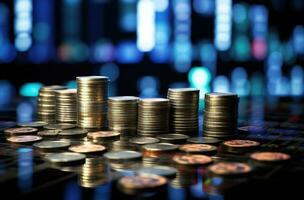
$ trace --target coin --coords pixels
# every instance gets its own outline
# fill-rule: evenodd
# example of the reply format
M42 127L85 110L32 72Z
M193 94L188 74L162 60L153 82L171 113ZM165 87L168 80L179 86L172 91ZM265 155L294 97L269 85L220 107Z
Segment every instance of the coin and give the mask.
M39 149L47 151L55 150L64 149L70 146L71 144L70 142L64 141L43 141L41 142L35 143L33 146Z
M59 134L60 130L42 130L44 131L39 131L38 134L39 136L52 137L58 136L58 132Z
M173 151L177 150L178 146L173 144L167 143L156 143L154 144L148 144L143 146L143 149L147 151L163 151L161 152L168 151Z
M190 155L176 155L173 157L173 161L179 164L184 165L202 165L206 165L211 163L212 162L212 158L208 156L204 155L194 154Z
M117 151L113 152L109 152L104 154L104 157L109 160L112 161L129 161L140 160L142 156L143 155L139 152L135 151Z
M33 135L23 135L19 136L12 136L7 138L7 141L14 143L29 143L36 142L42 140L42 137Z
M161 140L161 142L173 143L178 144L185 143L189 137L189 136L182 134L160 134L162 135L158 135L157 138Z
M142 175L130 176L126 176L119 179L118 183L118 187L124 192L128 194L135 194L137 193L155 191L155 190L164 186L167 184L167 180L164 177L156 175L146 174L140 174Z
M41 121L32 121L34 122L30 122L18 123L18 126L25 127L41 128L47 125L48 125L48 123Z
M187 140L189 143L202 144L212 144L216 145L220 143L222 141L216 138L208 137L192 137Z
M136 174L140 174L138 175L145 174L152 174L161 176L169 178L175 177L176 176L177 170L175 168L166 166L161 166L155 165L157 166L149 167L143 167L136 170Z
M97 131L95 132L89 132L87 135L88 138L93 140L100 141L112 139L118 139L120 137L120 133L116 131Z
M291 156L285 153L275 152L256 152L250 155L250 157L251 159L262 162L280 162L290 160Z
M242 175L250 173L252 171L252 167L249 165L245 163L235 162L220 162L213 165L208 168L211 173L218 175L225 176L229 176Z
M205 144L186 144L179 147L180 152L181 151L189 153L201 153L212 154L217 152L217 147L211 145Z
M47 155L46 155L45 159L48 161L58 165L67 165L80 164L85 162L85 160L86 156L83 154L71 152L64 152L60 153L51 153Z
M223 144L229 147L244 148L252 147L256 147L260 145L260 143L255 141L249 140L228 140L230 141L225 141Z
M82 137L87 136L85 135L89 132L85 129L77 128L73 129L71 129L63 130L58 133L59 136L68 137Z
M76 126L75 124L63 123L59 123L57 124L50 124L44 127L45 129L54 130L52 129L62 130L75 128Z
M77 117L77 109L76 102L77 90L75 89L67 89L63 90L60 90L56 91L55 95L56 99L56 110L55 108L56 114L56 120L59 122L76 123Z
M150 137L136 137L132 138L128 141L131 143L141 145L149 144L158 143L160 140L156 138Z
M37 134L35 133L39 130L37 128L27 127L20 127L18 128L9 128L4 130L4 133L10 135L20 135Z
M0 131L2 131L8 128L11 128L16 126L16 122L12 121L1 121L0 119Z
M91 144L82 144L78 145L69 147L69 150L77 153L82 153L86 154L95 153L100 153L105 151L106 149L103 145Z

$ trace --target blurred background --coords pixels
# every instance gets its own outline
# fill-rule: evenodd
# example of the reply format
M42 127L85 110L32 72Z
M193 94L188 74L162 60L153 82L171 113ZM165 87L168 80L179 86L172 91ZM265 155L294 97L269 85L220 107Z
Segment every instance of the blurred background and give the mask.
M167 87L195 87L200 89L202 99L205 92L214 91L232 91L241 96L257 96L261 95L280 96L302 96L304 89L304 74L303 70L304 60L304 0L253 0L249 1L233 0L5 0L0 0L0 110L5 111L12 105L19 109L25 119L34 112L35 102L33 97L37 96L39 88L44 85L61 84L72 88L76 87L75 77L85 75L105 75L110 77L110 96L121 95L137 95L143 97L151 97L166 96ZM25 97L27 101L17 101L21 97Z

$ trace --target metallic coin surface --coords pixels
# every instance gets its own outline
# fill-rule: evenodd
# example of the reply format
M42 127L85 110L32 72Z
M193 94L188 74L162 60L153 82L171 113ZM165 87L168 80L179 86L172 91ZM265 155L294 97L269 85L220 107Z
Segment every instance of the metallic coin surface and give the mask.
M186 140L190 137L184 134L161 134L156 137L162 141L162 142L175 143L181 143L186 142Z
M143 149L147 151L173 151L177 150L178 146L173 144L167 143L157 143L153 144L148 144L143 146Z
M120 137L120 133L116 131L98 131L94 132L89 132L87 135L87 136L89 139L98 140L108 139Z
M89 132L85 129L77 128L73 129L71 129L63 130L58 133L59 136L83 136L87 134Z
M11 135L18 135L31 134L35 134L38 130L37 128L27 127L20 127L18 128L9 128L4 130L4 133Z
M71 152L64 152L60 153L53 153L46 155L45 159L53 163L58 164L71 164L83 162L85 161L86 156L83 154Z
M180 152L181 151L189 153L204 153L213 152L217 151L217 147L213 146L214 145L202 144L186 144L179 147Z
M134 151L116 151L114 152L109 152L104 154L104 157L109 160L112 161L112 160L115 161L124 161L133 160L137 160L141 159L142 155L140 152Z
M228 175L226 176L233 175L240 175L249 173L252 171L252 167L249 165L245 163L235 162L219 162L209 167L210 172L211 172L217 175L224 175L222 176Z
M32 121L34 122L30 122L18 123L18 126L25 127L27 127L40 128L45 126L49 124L47 122L39 121Z
M179 164L184 165L203 165L210 164L212 162L212 158L208 156L204 155L194 154L190 155L176 155L173 157L173 161Z
M90 153L97 153L104 152L106 149L106 147L102 145L92 144L82 144L78 145L69 147L69 150L77 153L85 153L83 154Z
M129 142L135 144L142 145L149 144L158 143L160 140L156 138L150 137L146 137L142 136L144 137L135 137L130 139Z
M190 143L201 144L218 144L222 141L216 138L208 137L192 137L190 138L186 141Z
M35 143L33 146L37 148L47 150L56 149L60 149L69 147L71 144L70 142L66 141L43 141L41 142Z
M290 160L291 156L285 153L275 152L256 152L252 154L251 153L250 158L257 161L268 162L277 162Z
M230 141L226 141L223 143L225 146L232 147L242 148L251 147L255 147L260 145L260 143L255 141L249 140L228 140Z
M59 130L71 129L76 127L76 126L75 124L63 123L60 123L56 124L50 124L44 127L45 129L54 130L54 129Z
M37 135L45 137L53 137L58 136L58 133L62 130L42 130L44 131L39 131L37 134Z
M147 167L143 167L136 170L136 174L152 174L167 177L174 177L176 175L177 171L178 170L172 167L164 166L159 166L155 165L157 166Z
M29 143L36 142L42 140L42 137L33 135L22 135L20 136L12 136L6 139L10 142L17 143Z

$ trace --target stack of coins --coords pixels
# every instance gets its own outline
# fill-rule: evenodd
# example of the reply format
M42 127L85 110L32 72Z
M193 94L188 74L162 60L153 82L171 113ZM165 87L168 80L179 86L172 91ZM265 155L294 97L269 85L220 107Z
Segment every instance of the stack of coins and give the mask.
M210 93L205 95L205 109L203 127L204 132L204 136L208 136L218 138L228 138L235 135L237 126L238 106L238 98L237 94L233 93Z
M107 108L108 86L108 78L104 76L87 76L85 77L77 77L77 125L80 127L90 129L103 129L107 127Z
M119 97L113 97L109 98L108 103L108 116L109 128L110 130L119 131L119 132L129 134L136 133L137 125L137 107L139 98L138 97L128 96L123 96Z
M146 99L142 99L139 101L138 114L138 130L137 130L139 135L152 136L154 136L158 134L167 133L169 130L169 101L168 99L160 98L148 98Z
M180 88L178 89L169 89L168 92L168 98L170 101L170 126L171 132L178 133L182 133L190 135L195 134L198 132L198 119L199 97L199 91L198 89L190 88Z
M53 86L47 86L40 88L39 92L37 105L38 117L39 120L49 123L55 123L56 121L56 91L65 89L67 89L63 86L51 85Z
M77 90L75 89L65 89L67 90L62 90L56 91L56 120L59 122L65 122L72 123L76 123L77 119L77 111L76 100Z

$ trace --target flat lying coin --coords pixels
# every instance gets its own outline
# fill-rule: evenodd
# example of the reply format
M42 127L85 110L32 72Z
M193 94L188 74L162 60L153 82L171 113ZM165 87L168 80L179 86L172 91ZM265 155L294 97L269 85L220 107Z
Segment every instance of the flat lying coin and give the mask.
M26 135L35 134L38 130L37 128L27 127L20 127L18 128L9 128L4 130L4 134L5 133L9 135Z
M252 171L252 167L249 165L245 163L235 162L219 162L209 167L209 171L217 175L228 176L242 175L250 173Z
M220 143L222 141L216 138L208 137L192 137L190 138L186 141L190 143L201 144L213 144L215 145Z
M136 170L136 174L152 174L167 177L174 177L176 175L177 171L175 168L166 166L154 166L152 167L143 167Z
M146 151L156 151L160 152L173 151L177 150L178 146L173 144L167 143L158 143L154 144L148 144L143 146L143 149Z
M75 124L63 123L59 123L57 124L51 124L44 126L45 129L49 129L52 130L56 129L58 130L62 130L74 128L77 126Z
M211 163L212 162L212 158L208 156L204 155L194 154L190 155L176 155L173 157L173 161L179 164L184 165L206 165Z
M89 132L85 129L77 128L73 129L71 129L63 130L58 133L59 136L70 137L77 137L84 136Z
M181 151L189 153L216 153L217 149L217 147L211 145L205 144L186 144L179 147L180 152Z
M118 181L118 185L120 189L124 192L128 194L134 194L147 191L153 191L167 184L167 180L164 177L156 175L147 174L143 174L141 175L131 176L127 176L123 177Z
M285 153L275 152L257 152L250 155L250 158L257 161L266 162L280 162L290 160L291 156Z
M182 144L180 143L185 143L189 137L189 136L182 134L161 134L156 137L162 141L162 142L175 143Z
M41 128L47 125L48 125L48 123L41 121L32 121L34 122L30 122L18 123L18 126L25 127Z
M38 136L30 135L23 135L21 136L13 136L6 139L10 142L17 143L30 143L42 140L42 137Z
M94 140L100 141L110 139L115 139L120 137L120 133L115 131L97 131L95 132L89 132L87 135L88 138Z
M226 141L223 143L225 146L232 147L244 148L249 147L255 147L260 145L260 143L255 141L249 140L228 140L230 141Z
M66 141L43 141L41 142L35 143L33 146L39 149L44 150L53 150L64 149L70 146L71 144L70 142Z
M142 145L149 144L158 143L160 140L156 138L150 137L146 137L142 136L144 137L135 137L130 139L129 142L135 144Z
M106 149L107 148L102 145L90 144L79 144L81 145L72 146L68 149L71 151L78 153L90 154L91 153L100 153L105 151Z
M39 131L38 134L39 136L46 137L54 137L59 135L57 134L61 131L59 130L42 130L44 131Z
M62 165L77 164L84 163L85 161L86 156L84 154L68 152L63 152L61 153L53 153L49 154L44 158L47 160L55 164Z
M134 151L117 151L113 152L109 152L105 154L104 155L105 158L111 161L130 161L137 160L141 159L142 155L140 152Z

